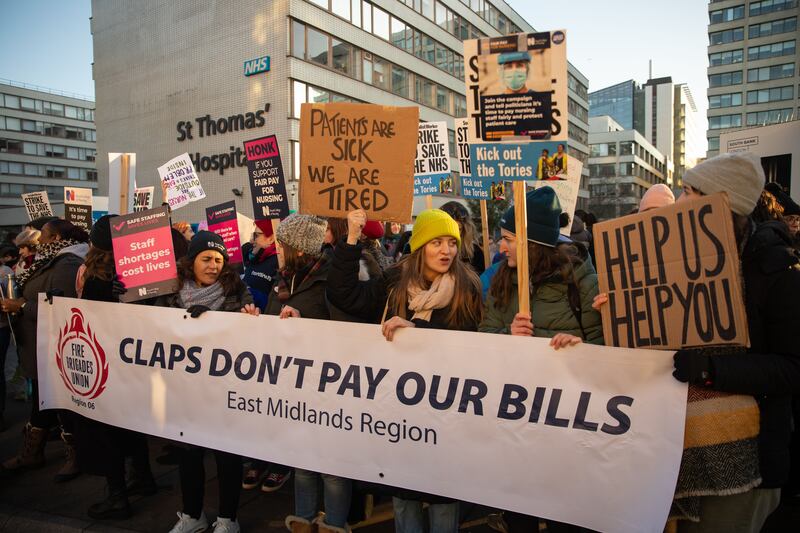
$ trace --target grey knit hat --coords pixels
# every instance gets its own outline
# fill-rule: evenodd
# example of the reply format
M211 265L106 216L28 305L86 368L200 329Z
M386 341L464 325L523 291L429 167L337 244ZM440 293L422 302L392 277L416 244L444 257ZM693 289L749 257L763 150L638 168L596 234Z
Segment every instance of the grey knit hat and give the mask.
M323 219L314 215L295 214L289 216L281 222L276 233L276 239L309 256L314 257L320 257L327 227L327 222Z
M750 153L725 153L717 156L704 162L689 170L684 174L683 182L705 194L711 194L719 192L726 192L730 200L732 211L739 215L748 216L753 212L760 197L765 184L765 175L759 158Z

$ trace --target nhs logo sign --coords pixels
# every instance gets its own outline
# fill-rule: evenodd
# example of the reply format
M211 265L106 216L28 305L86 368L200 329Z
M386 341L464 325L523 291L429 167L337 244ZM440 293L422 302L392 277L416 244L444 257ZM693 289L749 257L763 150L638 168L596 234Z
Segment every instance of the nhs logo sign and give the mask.
M270 56L265 56L260 58L249 60L244 62L244 75L249 76L264 72L270 71Z

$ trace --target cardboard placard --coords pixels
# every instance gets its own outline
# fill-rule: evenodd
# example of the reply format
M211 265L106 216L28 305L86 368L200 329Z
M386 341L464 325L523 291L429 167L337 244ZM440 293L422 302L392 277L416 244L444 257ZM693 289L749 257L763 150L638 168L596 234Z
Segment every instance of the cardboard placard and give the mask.
M453 190L450 169L447 122L426 122L419 124L416 157L414 164L414 196L421 196L435 194L452 194Z
M462 198L485 200L490 199L491 193L489 182L480 179L472 175L468 138L468 129L469 119L465 118L455 119L455 124L456 150L459 162L459 178L461 194Z
M244 142L252 201L255 220L279 218L284 218L289 215L289 209L285 179L276 136L272 135Z
M178 209L206 197L198 176L187 152L170 160L162 166L158 167L158 171L161 181L167 184L167 202L172 210Z
M301 160L300 211L324 216L346 217L347 212L357 209L364 209L370 219L407 223L411 221L413 194L414 164L418 134L419 107L392 107L367 104L334 103L326 104L306 103L301 108Z
M155 187L150 186L148 187L143 187L135 188L134 195L133 212L140 212L145 210L152 209L154 200L154 193Z
M173 248L169 212L166 205L158 208L116 217L110 219L113 250L117 275L127 288L127 292L120 297L120 301L128 302L155 297L176 292L178 288L176 261Z
M27 193L21 194L30 222L38 218L48 216L54 216L46 191L36 191L38 192Z
M647 347L663 349L717 345L748 345L748 335L746 315L738 273L739 260L727 194L721 193L597 224L593 228L600 291L608 294L609 302L601 308L606 345L625 347Z
M241 245L235 201L230 201L206 208L206 217L208 225L208 230L217 234L222 238L226 247L230 264L237 264L242 262L242 258Z
M571 231L571 223L573 219L580 187L580 183L583 166L582 162L577 159L571 162L564 179L552 180L538 180L533 183L533 187L537 189L544 186L548 186L554 189L559 200L563 212L569 215L570 224L560 230L563 235L569 236Z
M91 228L92 224L92 189L84 188L64 187L64 195L65 217L66 220L88 232Z

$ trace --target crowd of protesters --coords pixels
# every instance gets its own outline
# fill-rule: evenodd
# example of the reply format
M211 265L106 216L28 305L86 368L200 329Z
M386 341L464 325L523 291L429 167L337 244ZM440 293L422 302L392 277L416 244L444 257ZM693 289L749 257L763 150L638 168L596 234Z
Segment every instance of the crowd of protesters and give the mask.
M543 187L526 194L527 235L516 235L514 206L501 217L495 261L487 265L482 243L470 212L458 201L420 212L409 232L399 225L368 220L365 211L354 211L339 219L292 213L274 232L270 221L256 221L249 242L242 247L243 272L231 266L222 237L181 222L173 227L180 290L144 304L184 309L193 317L212 311L275 315L290 320L308 318L376 324L388 342L405 328L429 328L549 338L553 350L563 350L582 342L605 345L600 309L609 299L599 292L592 233L595 216L582 210L566 221L554 189ZM686 171L682 193L676 198L667 186L655 185L643 196L638 212L652 211L699 196L726 191L731 204L751 347L707 347L678 351L674 357L674 379L689 383L685 447L671 513L672 529L683 532L757 532L779 504L782 487L798 482L790 477L794 415L792 399L800 390L800 207L775 183L766 184L761 164L750 155L724 154ZM156 494L146 436L83 418L68 411L39 409L36 358L36 309L39 292L115 303L127 288L115 277L109 215L98 220L88 234L63 219L35 220L0 251L3 298L0 322L0 358L4 358L13 330L22 374L31 381L31 409L19 454L2 462L2 476L9 477L43 465L48 432L58 427L68 452L55 481L66 482L82 473L106 477L109 497L87 508L94 519L125 519L132 514L128 496ZM271 493L294 477L294 511L285 521L292 533L342 532L359 519L355 500L368 491L392 499L397 532L453 533L459 529L461 502L442 496L383 486L369 486L341 477L247 458L214 449L219 487L215 533L241 531L236 517L241 491L258 488ZM200 532L210 527L204 509L204 448L178 445L181 505L173 532ZM520 312L516 263L518 246L524 246L528 256L531 313ZM506 510L497 528L513 533L539 531L539 518ZM586 531L578 526L546 520L547 531ZM6 397L3 378L0 410ZM570 224L569 239L560 230Z

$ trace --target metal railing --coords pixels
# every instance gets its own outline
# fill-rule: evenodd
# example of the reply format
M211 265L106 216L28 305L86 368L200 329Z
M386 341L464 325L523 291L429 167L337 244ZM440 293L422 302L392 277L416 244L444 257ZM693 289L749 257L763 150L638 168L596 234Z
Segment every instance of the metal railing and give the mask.
M8 85L26 89L34 90L60 96L78 99L94 103L94 98L86 95L53 89L26 83L0 78L0 84Z

